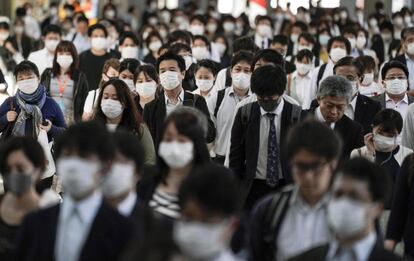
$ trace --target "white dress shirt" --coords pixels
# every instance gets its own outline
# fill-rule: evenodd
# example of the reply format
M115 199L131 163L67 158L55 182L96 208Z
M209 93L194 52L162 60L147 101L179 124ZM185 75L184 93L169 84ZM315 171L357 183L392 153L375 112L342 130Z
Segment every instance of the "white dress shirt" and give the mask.
M389 97L387 93L385 93L385 96L386 108L393 109L399 112L403 119L404 121L407 111L409 105L407 93L401 101L397 102L396 102Z
M178 107L178 106L183 105L184 97L184 92L186 92L182 89L180 93L177 98L177 102L174 104L169 98L165 92L164 92L166 108L166 115L168 116L172 111Z
M214 88L218 91L219 91L226 88L228 86L225 86L226 78L226 74L227 68L224 68L220 70L217 75L214 86L213 88Z
M370 255L376 243L377 238L376 233L372 232L370 234L348 247L343 249L344 251L342 255L339 244L335 239L331 242L326 260L341 261L353 260L354 261L365 261L369 260Z
M295 71L292 75L290 83L290 96L297 101L298 101L302 108L302 109L306 110L310 108L311 103L316 97L316 91L311 89L312 71L309 72L309 73L302 77L303 76L298 75L297 71Z
M270 118L266 115L268 112L260 108L261 115L260 120L260 133L258 159L255 179L266 180L267 172L268 150L269 135L270 125ZM281 123L282 113L284 106L284 101L282 98L276 109L272 112L269 113L275 113L275 119L274 119L276 130L277 142L278 148L279 154L278 152L279 157L278 162L278 170L279 180L282 176L282 173L280 161L280 141Z
M118 211L124 216L130 216L136 204L137 200L137 196L136 192L130 192L126 198L122 201L121 201L117 207Z
M53 66L53 62L54 54L52 54L45 48L42 49L31 53L30 54L28 57L28 60L34 63L38 68L40 76L46 68L50 68Z
M329 199L329 195L325 195L314 207L310 207L302 198L297 188L296 188L289 203L289 207L281 224L281 228L277 238L277 260L286 260L299 254L311 248L325 244L333 237L329 230L327 216L327 206Z
M102 193L96 190L92 195L78 202L75 201L68 196L63 201L59 215L55 247L55 255L57 261L78 261L85 242L89 234L91 226L102 203Z
M91 48L90 40L87 34L83 35L82 34L77 32L72 32L74 33L71 33L66 36L66 40L73 42L77 50L78 54L79 54Z
M322 114L320 110L320 107L317 107L315 110L315 116L317 120L323 123L326 123L326 121ZM334 129L335 127L335 123L331 123L330 126L331 129Z
M209 92L204 98L208 107L210 115L213 115L214 113L214 111L215 103L212 102L212 98L217 91L216 87L214 85L211 90ZM198 88L191 93L196 94L202 96L199 88Z
M325 70L319 83L320 86L320 84L326 77L334 75L333 70L334 64L332 60L330 58L325 68ZM313 93L317 93L318 87L317 83L317 79L319 72L320 69L322 65L314 69L312 76L311 85L311 89Z
M269 48L269 44L270 40L268 38L262 37L256 33L254 37L255 44L261 49L265 49Z
M354 120L355 114L356 103L357 99L357 95L355 95L352 100L348 105L344 113L347 116L351 119Z

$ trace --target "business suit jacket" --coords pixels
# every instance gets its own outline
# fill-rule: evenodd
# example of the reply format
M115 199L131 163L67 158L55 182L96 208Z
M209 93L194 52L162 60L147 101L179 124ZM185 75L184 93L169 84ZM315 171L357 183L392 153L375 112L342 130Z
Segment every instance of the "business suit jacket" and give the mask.
M163 124L166 117L166 110L165 97L164 92L161 92L159 96L154 100L145 106L143 116L143 118L149 129L153 138L156 149L158 145L162 138L161 136L162 132ZM216 132L215 129L214 124L211 120L208 108L205 99L202 97L188 92L184 92L184 98L183 105L186 106L194 107L198 109L205 114L208 120L208 125L207 142L210 142L214 141Z
M131 221L121 215L103 201L92 224L88 235L81 251L79 260L84 261L106 260L111 261L117 259L128 241L132 236L133 226ZM15 260L40 260L44 261L55 260L55 247L59 215L61 208L60 204L52 207L41 210L28 214L21 225L17 240L16 256Z
M372 99L380 103L381 107L381 109L385 109L386 108L385 93L382 94L377 96L372 97ZM410 104L414 102L414 97L408 95L408 103Z
M397 48L400 44L400 40L393 39L390 44L388 50L385 50L385 46L381 36L380 34L374 34L371 39L372 43L371 49L374 50L380 62L378 63L381 64L385 61L385 54L387 54L391 56L392 52L392 50Z

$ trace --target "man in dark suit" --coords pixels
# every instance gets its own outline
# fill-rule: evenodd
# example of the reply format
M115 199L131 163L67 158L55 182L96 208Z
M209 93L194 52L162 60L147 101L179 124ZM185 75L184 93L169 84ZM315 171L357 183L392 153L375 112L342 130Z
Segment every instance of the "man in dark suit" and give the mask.
M168 114L178 106L182 105L194 107L200 110L207 116L208 124L207 142L212 142L215 138L215 132L214 123L211 121L209 111L205 100L203 97L187 92L183 89L182 84L185 74L185 62L182 57L171 52L168 52L161 56L160 56L157 62L157 68L160 76L160 80L163 90L157 98L145 106L143 114L143 118L148 126L153 138L156 147L162 138L161 136L164 120Z
M255 70L251 77L251 91L257 95L257 102L250 103L245 105L238 110L232 128L229 162L229 166L240 179L244 188L244 196L246 200L245 206L248 210L258 199L292 181L285 159L286 153L284 145L289 128L303 117L301 108L286 101L282 97L285 90L287 81L285 72L279 65L265 65Z
M413 68L414 60L414 43L413 45L414 37L414 27L407 27L409 28L404 28L401 34L401 45L404 47L405 53L395 57L394 60L396 60L406 65L409 73L409 93L410 95L414 95L414 72Z
M287 74L293 73L296 69L296 68L295 64L291 61L287 61L286 58L289 40L285 35L280 34L275 36L274 37L269 48L276 51L283 56L284 61L285 65L285 69Z
M316 119L328 125L341 136L344 145L342 153L342 158L349 158L350 154L352 150L364 146L363 135L363 129L360 124L352 120L344 114L352 98L352 85L348 80L340 76L334 76L329 76L321 82L317 95L317 100L319 105L313 112Z
M104 126L91 122L71 126L56 143L55 152L58 160L57 168L65 193L63 197L63 203L27 215L23 222L18 236L15 260L117 260L127 242L131 236L132 223L103 201L102 193L97 189L101 179L111 167L109 163L113 160L115 149L111 137Z
M333 198L328 205L328 218L329 226L335 234L335 239L325 245L313 248L296 257L288 259L292 261L301 261L350 260L395 261L404 259L384 249L382 240L377 235L375 229L375 221L381 214L390 192L390 182L389 177L380 166L362 158L355 158L345 163L338 172L340 175L334 183L333 194Z

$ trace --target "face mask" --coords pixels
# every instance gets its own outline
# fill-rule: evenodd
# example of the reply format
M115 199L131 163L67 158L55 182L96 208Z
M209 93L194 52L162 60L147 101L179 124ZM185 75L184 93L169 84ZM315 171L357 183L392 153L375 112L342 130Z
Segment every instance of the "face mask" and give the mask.
M215 80L206 80L196 79L196 84L198 88L200 88L201 91L205 91L205 92L209 90L213 87L214 81Z
M383 40L388 42L389 41L392 39L392 35L389 33L381 33L381 36Z
M225 250L225 245L223 239L222 239L226 223L212 224L207 224L196 222L188 222L178 221L174 227L173 236L175 241L185 256L191 260L209 260L211 259Z
M169 11L164 11L162 12L161 13L161 19L162 19L164 23L169 23L171 19L171 15Z
M298 51L304 50L305 49L311 51L312 51L312 47L311 46L303 45L298 45Z
M258 25L257 30L258 34L262 37L264 37L271 38L273 33L272 34L272 30L271 26L262 24L260 25Z
M384 152L389 152L393 150L397 144L396 139L396 137L388 137L375 133L373 139L374 145L377 151Z
M105 10L105 15L107 18L112 19L115 17L115 11L113 10L107 10L106 12Z
M295 34L291 34L290 38L292 42L296 43L298 40L299 35Z
M5 32L1 33L0 34L0 39L1 41L5 41L7 38L8 40L9 34L8 32L4 33Z
M146 40L149 34L149 33L150 32L147 31L143 32L142 36L143 40Z
M403 24L403 18L401 17L396 17L394 20L394 24L398 26L402 26Z
M64 189L64 192L71 196L73 198L78 198L88 194L93 191L96 185L96 176L100 168L99 164L97 162L93 162L77 157L66 157L61 159L57 163L57 172L61 179L62 185Z
M408 86L407 80L393 79L395 80L387 80L385 81L386 85L386 91L391 94L395 95L399 95L405 93L407 90L407 84Z
M149 25L156 26L158 23L158 19L155 17L150 17L148 21Z
M32 79L23 80L19 81L16 83L18 90L26 94L32 94L37 90L39 83L37 78L30 78Z
M224 22L223 27L224 31L227 32L231 32L235 30L235 26L234 23L230 22Z
M258 100L258 103L261 108L267 112L271 112L275 111L280 101L279 99L275 100Z
M140 96L146 98L154 96L156 91L156 82L154 81L150 81L152 82L148 82L138 83L134 86L136 86L136 90L139 95Z
M6 186L10 192L14 195L18 197L22 196L25 193L30 189L32 182L32 176L23 173L17 172L19 173L8 174L5 179L6 185Z
M51 10L50 8L50 13L52 16L56 16L58 13L58 9L56 8L52 8Z
M57 63L64 69L68 69L71 65L73 63L73 59L71 55L58 55L57 58Z
M407 53L411 55L414 55L414 43L411 43L407 45Z
M161 47L162 46L162 42L160 41L153 41L155 42L151 42L148 47L152 52L158 52L158 51Z
M105 50L107 47L107 42L106 38L102 37L93 37L91 40L91 44L92 48L93 48L97 50Z
M217 28L217 24L213 23L209 23L211 24L207 24L206 28L209 33L212 34L216 32Z
M346 19L348 16L349 15L345 12L341 12L340 15L340 16L342 19Z
M123 47L121 51L121 55L123 59L136 59L138 56L138 47L126 46L128 47Z
M193 63L194 63L193 58L194 57L190 56L186 55L188 56L183 56L183 57L185 61L186 66L186 70L188 70Z
M319 37L319 41L322 46L326 46L329 40L330 40L330 36L328 35L320 35Z
M203 35L204 33L204 26L200 25L190 25L190 31L194 36L197 35Z
M133 80L131 79L122 79L124 82L128 87L131 91L134 91L135 90L135 86Z
M45 42L45 46L48 51L53 52L55 51L57 46L59 43L59 41L57 40L46 40Z
M365 226L366 206L363 204L353 200L352 200L345 197L337 199L332 199L328 206L328 222L330 226L338 238L347 239L352 237L356 235L362 231Z
M406 16L404 17L404 21L406 24L410 24L411 22L411 17L410 16Z
M103 180L101 189L103 194L106 198L115 198L120 196L124 194L130 190L133 186L134 182L133 180L134 176L134 167L132 164L128 164L114 163L112 166L111 171L105 176Z
M218 51L221 57L222 56L223 56L227 48L225 44L221 43L216 43L216 46Z
M376 19L372 19L369 21L369 25L372 27L376 27L378 24L377 20Z
M363 80L361 84L365 86L367 86L371 84L373 82L374 78L374 73L368 73L364 74Z
M296 68L299 74L302 75L306 75L312 68L312 64L296 63Z
M107 118L112 119L119 117L122 113L124 109L122 105L119 101L111 99L103 99L101 103L101 107L102 111Z
M181 80L179 78L179 73L177 72L171 71L167 71L161 74L160 75L160 81L163 88L167 90L172 90L179 86L181 84Z
M356 42L356 47L359 49L363 49L365 46L366 42L366 38L361 36L358 36Z
M350 41L351 49L354 49L356 45L356 39L354 38L348 38L349 43Z
M330 52L330 56L332 60L332 61L336 63L337 62L341 59L347 55L346 50L345 50L341 48L333 48L333 50L332 48Z
M234 73L232 76L232 82L235 87L241 90L245 90L249 89L250 85L250 74L242 73L242 72L240 73Z
M160 142L158 153L159 155L171 169L178 169L182 168L186 166L193 160L194 146L192 142L180 142L175 141L171 142Z
M192 51L193 56L197 61L209 58L209 52L207 48L205 47L194 47L193 46Z
M24 31L24 27L22 26L18 26L14 27L14 32L17 34L22 34Z

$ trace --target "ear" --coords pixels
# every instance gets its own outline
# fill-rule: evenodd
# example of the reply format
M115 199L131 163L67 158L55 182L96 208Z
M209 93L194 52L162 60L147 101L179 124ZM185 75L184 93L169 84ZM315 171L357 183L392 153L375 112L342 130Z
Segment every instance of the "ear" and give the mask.
M316 99L319 105L321 104L321 99L318 95Z

